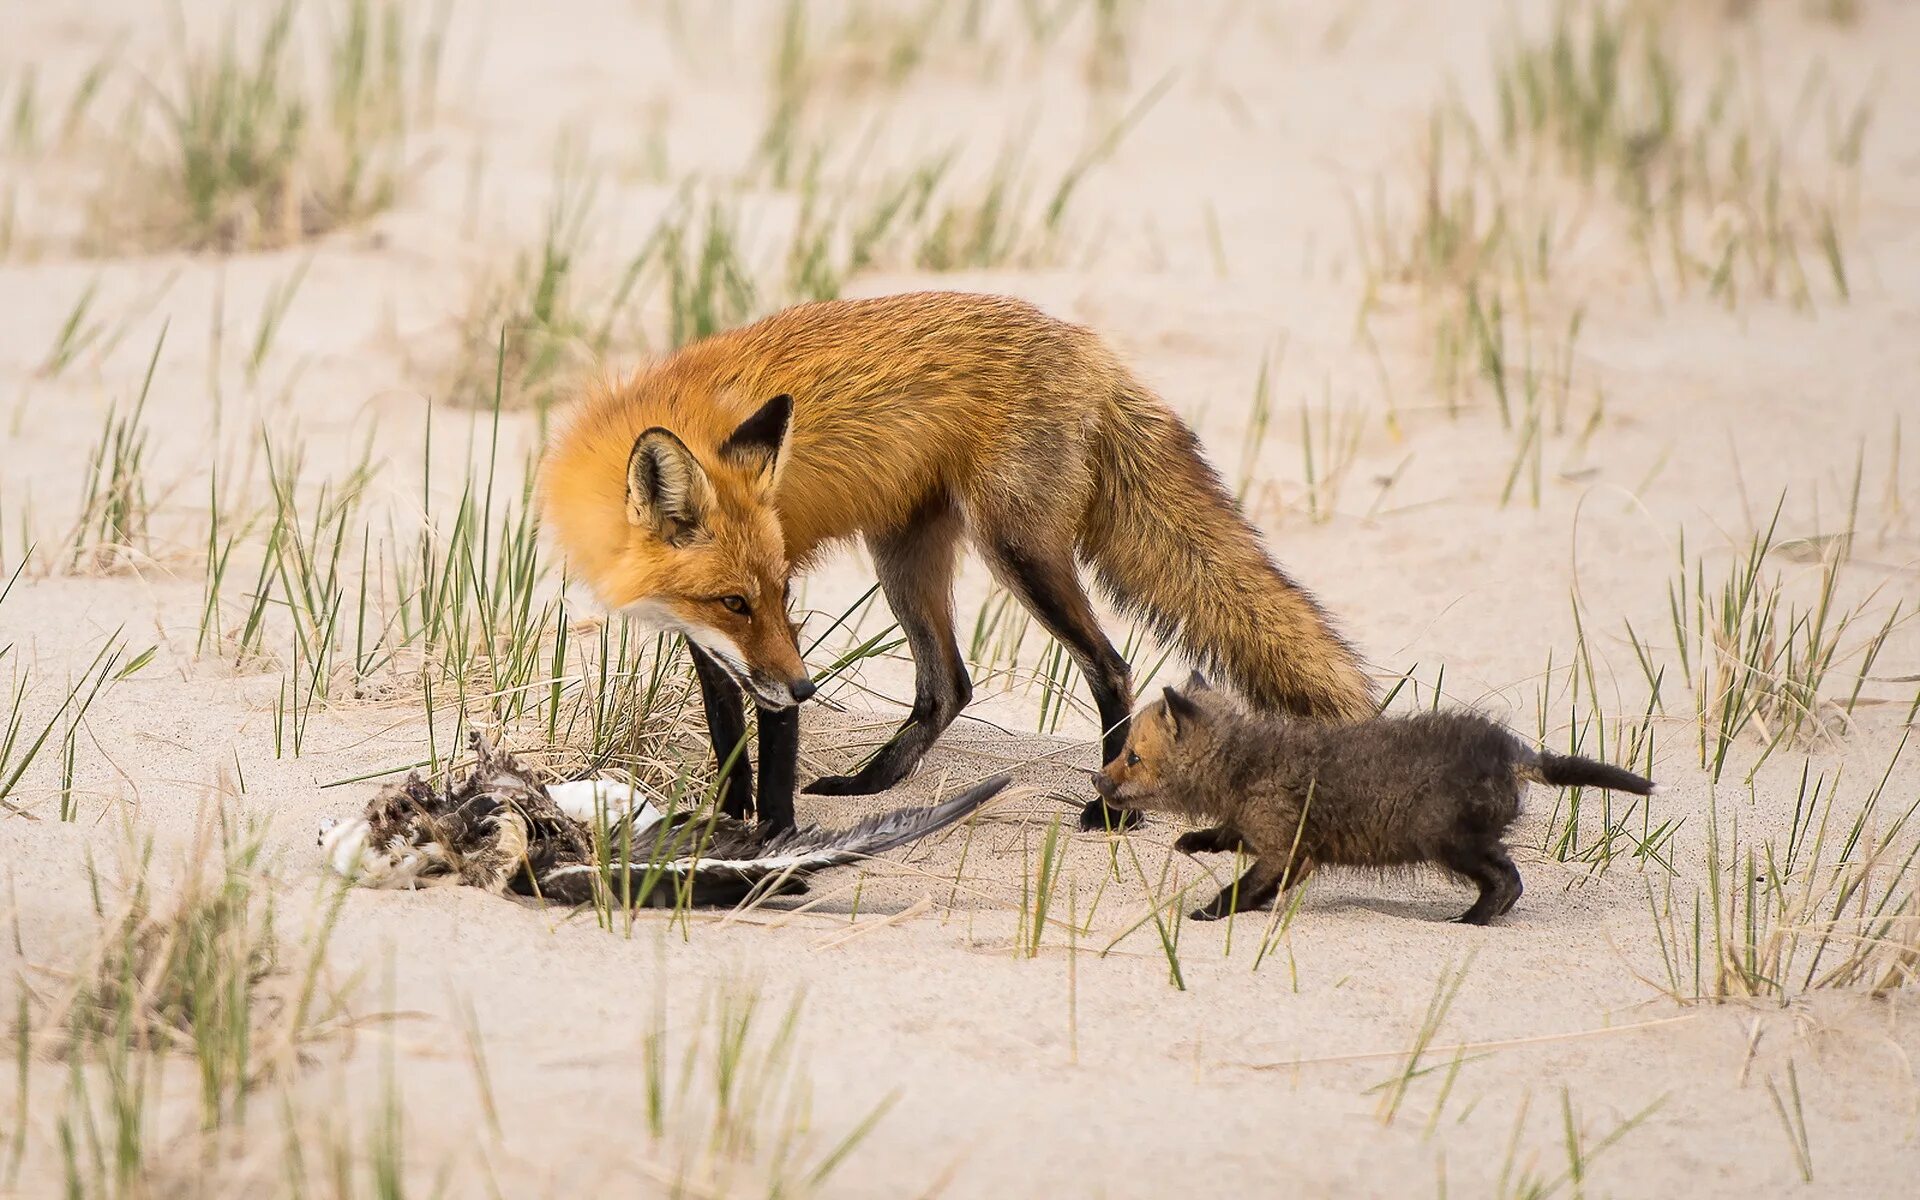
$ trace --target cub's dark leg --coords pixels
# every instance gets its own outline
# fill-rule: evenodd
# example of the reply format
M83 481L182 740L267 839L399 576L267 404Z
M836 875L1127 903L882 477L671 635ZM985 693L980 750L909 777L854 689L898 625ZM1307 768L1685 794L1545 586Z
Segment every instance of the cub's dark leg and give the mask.
M760 782L757 811L759 824L769 834L792 829L795 825L794 800L799 742L799 711L797 705L781 709L760 709L758 713L758 739Z
M1190 914L1194 920L1217 920L1235 912L1257 909L1272 903L1284 886L1295 886L1304 881L1313 868L1310 860L1296 860L1289 878L1286 859L1261 858L1255 861L1238 882L1221 891L1210 903Z
M948 498L926 504L901 529L868 539L884 594L907 639L916 667L915 700L909 715L890 740L860 769L849 775L821 777L803 789L812 794L859 795L884 791L910 775L934 742L971 700L971 684L955 638L952 604L952 585L962 526L959 513Z
M1102 631L1080 580L1071 549L1058 552L1032 546L1019 535L998 531L980 545L997 577L1015 594L1049 633L1066 647L1089 684L1102 725L1102 763L1110 762L1125 750L1132 699L1129 667ZM1081 826L1084 830L1123 829L1140 822L1138 813L1113 809L1097 798L1082 809Z
M1189 831L1181 835L1174 843L1174 849L1178 852L1190 855L1205 853L1233 852L1244 848L1244 840L1238 831L1228 824L1220 826Z
M1503 891L1498 915L1505 915L1511 911L1524 891L1522 878L1503 845L1497 844L1489 851L1489 858L1505 877L1506 885Z
M1486 925L1496 916L1508 912L1524 890L1520 875L1503 847L1495 843L1487 847L1462 848L1449 852L1443 861L1448 868L1476 884L1480 889L1480 895L1469 909L1455 920L1460 923Z
M689 640L687 645L699 684L717 767L725 773L720 783L721 810L728 816L745 819L754 811L753 771L745 745L747 732L742 688L719 662Z

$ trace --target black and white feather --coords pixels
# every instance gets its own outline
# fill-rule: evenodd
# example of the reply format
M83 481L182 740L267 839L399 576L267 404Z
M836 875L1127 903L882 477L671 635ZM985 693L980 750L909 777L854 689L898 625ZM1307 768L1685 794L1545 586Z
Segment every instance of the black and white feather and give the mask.
M841 831L809 827L767 837L754 825L714 813L683 812L668 817L623 782L592 780L542 785L514 759L473 734L476 763L464 776L438 789L416 774L379 792L362 817L323 825L319 837L329 866L362 887L399 888L462 884L578 905L599 897L636 906L732 906L755 896L800 893L813 873L871 857L939 831L971 815L1010 783L1010 775L996 775L941 803L882 814ZM605 831L597 851L595 831Z

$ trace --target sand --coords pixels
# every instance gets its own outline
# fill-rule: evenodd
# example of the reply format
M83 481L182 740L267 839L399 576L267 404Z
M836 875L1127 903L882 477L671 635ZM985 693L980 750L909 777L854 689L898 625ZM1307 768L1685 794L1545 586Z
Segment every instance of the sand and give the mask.
M1024 788L977 825L740 917L642 915L627 928L466 890L348 894L331 936L325 978L353 1018L270 1083L215 1173L196 1165L193 1069L177 1055L149 1111L149 1189L264 1194L284 1186L283 1094L299 1097L298 1140L367 1160L387 1077L397 1078L413 1194L668 1194L762 1194L781 1134L802 1138L809 1164L885 1109L818 1189L826 1195L1508 1194L1908 1194L1920 1159L1914 985L1803 989L1807 942L1789 996L1695 1003L1691 962L1673 979L1649 909L1670 897L1690 955L1693 899L1708 885L1710 840L1786 844L1804 772L1833 781L1836 829L1882 790L1870 831L1885 831L1920 795L1910 710L1920 658L1911 438L1920 415L1920 85L1905 67L1920 44L1920 9L1870 2L1847 24L1783 3L1737 19L1708 4L1666 6L1689 72L1738 54L1782 123L1817 63L1837 96L1871 95L1873 116L1845 228L1850 297L1815 270L1810 301L1651 286L1604 195L1568 189L1566 246L1538 301L1548 331L1580 312L1569 430L1547 436L1536 504L1527 477L1501 502L1518 445L1482 392L1448 410L1420 288L1386 279L1371 300L1358 238L1378 187L1393 221L1408 228L1430 108L1451 86L1493 128L1489 58L1512 26L1505 5L1141 5L1119 80L1088 84L1089 13L1034 50L1011 4L996 9L990 48L938 40L898 88L839 62L823 125L848 144L884 112L874 163L913 164L960 135L975 170L1017 131L1056 170L1164 77L1167 90L1086 179L1048 259L944 273L892 262L851 279L850 296L928 287L1009 292L1102 332L1193 423L1284 565L1335 614L1398 700L1476 705L1560 746L1571 738L1569 675L1583 630L1609 749L1649 702L1629 625L1665 665L1651 824L1678 823L1656 858L1564 863L1548 851L1558 796L1537 787L1512 839L1528 891L1509 920L1485 930L1445 923L1469 897L1439 876L1317 878L1279 935L1265 913L1178 927L1177 982L1147 901L1230 869L1169 854L1179 828L1160 820L1119 841L1067 832L1097 758L1084 698L1044 737L1040 687L992 679L915 779L885 798L801 800L801 817L835 825L1011 765ZM641 240L685 176L736 179L761 130L778 21L773 7L578 2L554 8L455 1L438 117L408 143L418 168L393 208L319 240L257 253L87 252L74 197L124 167L92 142L4 159L15 232L0 266L0 575L41 544L0 613L1 670L57 681L81 672L115 630L153 659L96 701L76 742L76 822L60 822L57 754L28 770L0 824L12 929L3 1011L56 995L97 934L86 863L116 879L130 826L150 836L164 892L212 795L265 820L282 941L297 947L329 895L312 831L365 801L372 783L324 786L424 757L425 713L416 694L321 704L297 756L275 757L274 709L285 658L245 671L197 650L210 462L245 463L261 428L304 448L309 489L373 457L368 510L418 520L425 414L433 409L436 505L490 436L490 419L441 400L475 280L536 238L563 136L599 173L591 252L603 272ZM1858 612L1825 695L1855 694L1861 648L1893 620L1851 713L1771 751L1760 728L1742 729L1716 787L1706 769L1668 615L1682 538L1714 587L1781 506L1767 575L1806 609L1859 469L1858 515L1836 594ZM806 1105L752 1117L756 1149L713 1156L705 1066L656 1137L645 1118L650 1032L673 1064L715 1036L704 1011L755 994L759 1040L804 998L783 1070ZM131 568L74 571L59 555L108 406L132 401L163 321L167 332L145 412L153 536ZM13 11L0 72L61 94L106 48L157 79L171 60L164 7L133 0ZM806 711L804 775L840 768L904 712L912 671L901 657L867 663ZM28 1097L0 1083L0 1125L26 1129L19 1195L57 1186L64 1071L43 1046ZM87 288L127 333L50 375L46 350ZM1053 821L1065 820L1058 890L1037 954L1021 953L1023 899ZM863 555L849 550L807 580L801 598L819 630L873 581ZM302 262L311 266L256 380L243 367L264 298ZM791 188L746 184L747 240L775 246L797 209ZM516 490L539 424L507 413L499 459ZM1249 404L1267 363L1273 420L1249 453ZM665 177L644 165L649 113L664 114ZM971 623L988 583L970 561L958 605ZM37 686L21 709L36 730L59 701ZM1325 484L1328 447L1355 441L1337 487ZM1401 1086L1431 1004L1455 988ZM190 38L218 30L220 11L193 7ZM1316 454L1317 489L1302 454L1304 405Z

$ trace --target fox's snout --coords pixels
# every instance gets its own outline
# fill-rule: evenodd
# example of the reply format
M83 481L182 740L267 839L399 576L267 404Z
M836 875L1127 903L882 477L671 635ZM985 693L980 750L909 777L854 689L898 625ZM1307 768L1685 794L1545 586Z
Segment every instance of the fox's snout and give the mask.
M1094 789L1101 797L1110 801L1116 799L1118 788L1116 783L1103 771L1094 772L1092 776Z
M778 709L792 707L814 696L818 687L804 674L786 680L770 677L757 672L750 672L744 681L757 703L763 707Z

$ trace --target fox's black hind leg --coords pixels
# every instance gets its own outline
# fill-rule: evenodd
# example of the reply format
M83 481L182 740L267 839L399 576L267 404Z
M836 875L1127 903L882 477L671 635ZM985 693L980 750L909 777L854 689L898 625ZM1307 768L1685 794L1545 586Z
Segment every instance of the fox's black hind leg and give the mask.
M901 530L868 538L883 592L908 641L916 671L914 705L908 717L891 738L863 767L851 774L818 778L804 788L809 794L860 795L884 791L905 779L971 699L971 684L954 635L952 585L962 525L958 511L948 499L925 505Z
M1102 728L1102 763L1110 762L1125 749L1131 705L1130 668L1101 630L1080 579L1071 550L1055 553L1028 547L1021 538L1000 533L980 545L995 575L1016 595L1048 632L1066 648L1087 681L1096 704ZM1084 830L1123 829L1139 823L1138 813L1113 809L1097 798L1082 809L1081 826Z

